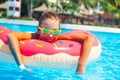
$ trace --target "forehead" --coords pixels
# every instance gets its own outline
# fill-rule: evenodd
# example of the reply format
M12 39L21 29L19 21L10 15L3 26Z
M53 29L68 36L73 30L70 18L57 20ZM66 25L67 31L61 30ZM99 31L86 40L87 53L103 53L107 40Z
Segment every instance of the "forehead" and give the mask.
M43 21L42 20L41 26L46 28L55 29L59 29L60 25L58 24L60 24L59 20L53 19L47 19Z

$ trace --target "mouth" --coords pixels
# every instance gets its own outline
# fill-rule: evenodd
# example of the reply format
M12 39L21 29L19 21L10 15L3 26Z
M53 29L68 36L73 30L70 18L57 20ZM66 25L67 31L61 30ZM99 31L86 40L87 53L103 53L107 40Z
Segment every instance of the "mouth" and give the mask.
M50 36L46 37L43 37L42 39L47 42L55 42L55 38L53 37L48 37Z

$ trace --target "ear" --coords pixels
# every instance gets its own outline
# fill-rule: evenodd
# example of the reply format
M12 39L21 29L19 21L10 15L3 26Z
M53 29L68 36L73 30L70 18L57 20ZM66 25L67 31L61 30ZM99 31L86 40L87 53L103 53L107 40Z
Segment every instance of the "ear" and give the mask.
M38 28L38 32L37 30L38 34L41 34L41 30L39 26Z
M60 20L59 22L59 30L60 28Z

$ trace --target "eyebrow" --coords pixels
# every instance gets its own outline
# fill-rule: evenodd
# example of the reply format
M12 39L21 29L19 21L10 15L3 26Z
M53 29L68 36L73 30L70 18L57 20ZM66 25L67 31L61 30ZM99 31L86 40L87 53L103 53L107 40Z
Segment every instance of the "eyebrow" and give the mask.
M40 26L48 29L50 29L46 27L53 27L52 25L45 23L43 24L40 25ZM59 29L60 25L58 24L58 28L59 30L60 28ZM57 29L53 29L53 30L57 30ZM55 27L57 26L53 26ZM41 26L41 25L42 25L43 26Z
M40 26L43 28L44 28L48 29L50 28L45 27L42 26ZM50 29L51 30L60 30L58 29Z

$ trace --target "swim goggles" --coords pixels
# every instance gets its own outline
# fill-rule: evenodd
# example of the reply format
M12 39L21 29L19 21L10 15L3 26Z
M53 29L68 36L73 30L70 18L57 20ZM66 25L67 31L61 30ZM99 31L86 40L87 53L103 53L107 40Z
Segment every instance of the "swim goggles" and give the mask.
M56 35L60 34L61 30L54 30L41 27L39 27L39 28L41 32L41 34L46 35L44 36L48 36L51 32L51 34Z

